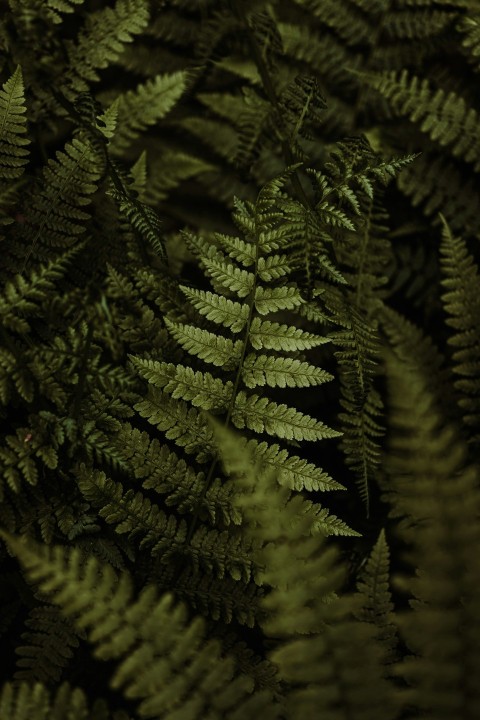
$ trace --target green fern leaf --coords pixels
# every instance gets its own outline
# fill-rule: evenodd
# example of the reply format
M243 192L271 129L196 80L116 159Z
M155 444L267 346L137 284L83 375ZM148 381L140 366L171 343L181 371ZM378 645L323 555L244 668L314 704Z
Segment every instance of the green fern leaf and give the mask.
M232 414L232 421L235 426L240 429L247 427L260 433L265 432L271 435L292 440L308 440L312 441L336 437L342 434L327 427L324 423L283 404L278 404L265 397L255 395L247 396L244 391L240 391L235 399L235 405Z
M287 358L265 355L248 354L245 359L242 374L242 379L246 386L250 388L267 385L271 387L305 387L322 384L333 379L332 375L320 368L292 358Z
M148 4L143 0L117 0L114 7L108 7L89 13L84 26L78 36L76 44L71 43L68 48L69 65L63 76L62 90L69 99L73 100L76 94L89 90L90 84L99 80L98 69L104 69L117 60L124 48L124 44L132 41L134 35L139 34L147 25L149 18Z
M131 145L148 126L156 124L159 120L166 116L179 100L184 93L189 83L189 77L186 71L179 71L171 74L159 75L138 86L134 91L127 91L117 99L118 118L116 130L109 146L110 151L114 154L121 154Z
M28 630L22 634L22 644L17 646L16 653L19 657L16 664L17 668L14 678L17 682L24 680L42 682L46 684L56 682L60 679L63 669L67 667L74 653L71 649L79 646L79 634L75 632L71 624L59 614L59 610L55 606L42 605L31 610L25 624Z
M444 277L442 284L446 290L441 297L447 316L447 324L455 329L455 333L448 339L448 343L456 349L453 354L453 372L460 377L453 383L458 395L458 404L463 414L463 419L470 436L470 442L480 443L480 345L477 332L480 322L480 279L477 266L467 249L465 242L460 238L454 238L443 216L441 216L443 226L441 252L442 256L441 260Z
M259 711L267 720L275 720L278 716L275 703L269 693L254 691L253 678L235 672L234 658L222 656L219 641L205 639L205 625L202 619L196 617L188 624L186 606L174 603L172 594L166 594L159 598L155 586L150 585L142 591L137 600L133 600L133 582L129 575L123 573L119 578L109 565L101 565L92 557L82 561L78 548L69 553L62 547L44 548L27 544L1 533L22 563L30 580L38 584L42 592L49 592L66 616L72 616L76 627L87 630L89 642L94 645L94 656L101 660L117 660L118 664L111 680L112 689L122 689L126 696L139 700L138 714L142 717L153 718L168 714L172 716L209 716L221 704L221 712L249 714ZM1 699L7 709L11 708L11 694L4 692ZM190 667L194 674L178 673L178 666ZM18 720L27 720L27 715L22 713ZM36 719L35 713L28 717ZM192 706L192 692L195 702Z
M465 100L454 92L447 93L441 88L434 91L426 78L422 80L416 76L410 77L407 69L400 72L390 71L380 74L371 74L363 76L364 80L388 100L397 115L408 117L412 122L417 123L422 131L429 134L431 139L443 146L449 146L451 154L473 164L475 173L480 169L480 145L477 131L479 120L477 111L468 105Z
M18 274L7 283L0 297L0 318L3 326L18 333L25 333L30 331L30 326L25 316L38 316L40 312L40 303L44 302L49 292L54 291L55 281L59 280L65 272L68 263L77 252L78 248L73 249L75 250L65 253L57 259L30 271L27 277Z
M361 608L356 614L358 619L372 623L377 629L377 636L385 651L385 663L391 663L397 659L396 655L397 635L395 626L393 622L392 613L394 608L389 587L390 557L389 548L385 536L386 531L382 530L360 575L357 584L357 589L361 602Z
M254 286L255 276L250 272L234 266L230 263L224 261L211 259L202 258L202 262L209 276L215 280L218 286L227 291L234 293L241 298L248 296Z
M44 685L38 682L33 685L22 682L15 686L7 682L2 687L0 694L0 717L12 720L45 720L49 718L59 718L68 717L72 720L82 720L88 716L90 720L105 720L107 711L106 703L102 701L97 701L92 708L89 708L86 696L80 688L73 688L67 683L63 683L58 688L54 696L50 699L50 693ZM125 717L117 720L128 720Z
M205 410L225 410L230 400L233 387L233 383L228 380L225 384L219 379L214 377L209 373L203 373L184 366L146 360L130 356L132 362L141 376L148 380L154 386L162 389L176 399L188 400L195 406Z
M344 486L334 480L322 469L295 455L290 455L288 451L277 444L272 445L264 441L260 442L254 439L239 438L238 443L245 447L245 452L252 457L268 470L275 470L280 485L299 491L303 489L314 491L345 490Z
M187 453L195 455L198 462L205 462L212 459L215 454L212 431L206 424L203 417L197 409L189 406L185 401L176 400L152 386L147 399L138 402L133 406L137 412L164 433L166 438L174 440L177 445L184 448Z
M28 161L29 152L25 147L31 141L23 136L27 131L27 120L25 116L26 110L24 94L24 85L21 67L18 65L12 76L4 83L0 92L0 183L17 179L23 175L24 168Z
M476 608L480 607L480 575L476 558L480 550L478 511L480 504L478 467L466 465L467 449L454 426L446 424L438 411L438 402L429 388L429 379L411 357L408 365L391 354L386 355L392 424L390 448L385 464L388 473L394 515L402 517L397 530L409 548L409 560L417 570L400 585L413 597L410 601L411 611L397 617L401 636L411 653L394 669L408 684L407 702L416 712L432 718L452 716L452 712L469 717L478 705L480 698L475 669L479 650L472 641L472 633L476 635L479 622ZM455 628L453 643L451 628Z
M282 310L292 310L305 302L300 293L297 287L280 286L278 287L267 287L257 286L255 294L255 307L259 314L264 315Z
M330 342L331 339L308 332L294 326L289 326L257 318L253 318L251 325L251 329L249 338L250 342L255 349L269 349L289 352L314 348L326 343Z
M184 349L191 354L198 357L206 362L222 367L227 370L235 368L241 356L243 345L241 341L234 341L196 327L193 325L189 325L178 323L174 323L166 318L165 323L170 333Z
M248 305L235 302L223 296L207 291L193 289L180 285L179 287L199 313L208 319L229 329L235 333L241 332L247 322L249 311Z

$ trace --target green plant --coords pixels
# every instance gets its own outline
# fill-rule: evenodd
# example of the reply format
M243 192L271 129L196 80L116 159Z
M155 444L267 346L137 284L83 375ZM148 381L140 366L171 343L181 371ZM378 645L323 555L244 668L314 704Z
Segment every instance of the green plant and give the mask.
M243 718L260 715L273 718L475 718L477 710L478 556L478 147L478 3L473 0L341 0L337 2L241 0L47 0L0 0L0 424L1 622L4 647L0 716L7 718Z

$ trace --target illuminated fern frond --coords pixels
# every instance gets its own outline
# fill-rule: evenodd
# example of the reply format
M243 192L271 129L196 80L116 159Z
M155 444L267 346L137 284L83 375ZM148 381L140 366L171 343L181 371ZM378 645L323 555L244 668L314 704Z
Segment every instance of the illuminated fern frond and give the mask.
M132 364L149 385L147 398L134 405L137 411L166 433L166 437L197 456L197 461L211 463L203 491L206 497L215 483L218 457L209 432L201 429L201 416L191 412L198 408L219 414L236 427L245 431L246 439L265 434L288 441L317 440L337 437L338 433L316 418L268 397L251 392L258 383L278 387L304 387L321 384L331 379L331 375L298 356L299 351L329 342L326 338L296 327L270 321L269 316L280 311L294 312L307 303L294 283L286 249L290 240L290 222L282 207L283 185L292 172L291 167L284 175L275 178L260 191L256 204L237 201L234 219L244 238L217 233L199 236L183 233L188 247L199 259L200 265L211 279L214 292L181 288L192 307L188 318L196 310L198 320L188 324L166 319L167 330L188 355L188 363L176 365L131 355ZM276 445L271 450L268 444L264 447L257 443L255 457L277 467L284 462L287 468L283 483L292 483L294 487L314 487L332 489L339 486L320 469L295 457L291 458ZM322 507L312 505L307 512L318 517L317 529L322 528L331 533L352 534L352 530ZM191 538L199 520L200 508L204 517L203 501L198 501L189 532ZM274 351L294 353L291 358ZM211 372L202 370L208 362ZM165 405L166 394L172 399ZM196 406L187 411L188 405Z
M305 387L322 384L333 379L332 375L322 369L292 358L275 357L266 355L257 355L252 353L245 356L244 368L242 379L246 386L250 388L267 385L271 387Z
M271 445L266 442L260 442L254 439L248 440L240 437L237 443L245 445L245 452L267 469L274 470L278 477L279 483L291 489L298 490L306 489L312 491L344 490L344 486L332 479L325 471L304 459L290 453L285 449L276 444Z
M258 433L265 432L280 438L311 441L329 438L337 437L341 434L331 429L319 420L304 414L284 404L279 404L264 397L253 394L247 396L244 391L240 391L236 397L234 409L232 415L232 422L238 428L242 429L246 427Z
M250 341L253 348L260 351L262 348L278 351L291 352L300 351L317 347L323 344L330 342L329 338L306 331L296 327L260 319L257 317L252 320L251 326Z
M249 312L248 304L235 302L221 295L206 291L186 287L181 285L180 288L198 312L209 320L225 327L235 333L239 333L244 327L247 321Z
M170 333L183 348L189 353L198 357L206 362L222 367L227 370L233 368L240 359L242 349L242 345L241 341L233 341L192 325L170 322L168 318L164 321Z

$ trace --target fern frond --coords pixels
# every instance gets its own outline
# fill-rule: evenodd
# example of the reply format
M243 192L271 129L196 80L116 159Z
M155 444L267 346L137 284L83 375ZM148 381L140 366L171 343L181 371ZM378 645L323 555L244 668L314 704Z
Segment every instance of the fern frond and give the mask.
M453 352L453 372L461 378L454 381L454 385L458 394L458 404L463 414L463 419L471 442L476 444L480 442L480 343L477 332L480 324L480 280L478 269L463 240L453 236L445 219L441 216L443 225L441 250L442 256L441 261L444 277L442 284L446 291L442 294L442 300L447 317L446 323L456 331L448 340L448 344L457 349Z
M233 369L240 359L242 352L242 345L241 341L233 341L200 328L190 325L178 323L174 323L166 318L165 323L170 333L181 346L189 353L207 362L223 368L227 370ZM229 320L232 315L227 315Z
M49 10L49 16L54 24L58 24L62 23L64 19L60 13L69 14L74 13L76 9L75 6L83 4L86 0L47 0L46 4Z
M377 631L377 637L385 651L385 661L388 665L397 659L396 647L398 642L397 633L392 614L394 607L392 601L392 597L389 587L390 561L390 552L385 536L386 531L382 530L359 576L357 583L357 591L361 601L361 609L356 613L357 619L373 624Z
M480 579L476 558L480 550L478 468L466 465L467 449L452 425L446 425L438 411L438 402L429 388L428 379L412 360L409 367L392 355L386 357L391 401L392 434L386 463L395 514L403 517L398 532L409 547L409 560L416 569L415 575L401 580L401 585L414 598L410 601L411 611L397 616L402 637L411 653L394 670L407 682L406 699L413 712L429 718L471 717L480 700L475 669L479 661L479 652L475 639L479 633Z
M260 433L264 432L277 437L289 439L317 441L321 439L337 437L342 434L333 430L320 421L308 415L302 413L284 404L279 404L264 397L253 394L247 396L244 391L240 391L236 397L232 417L232 422L237 428L242 429L246 427Z
M28 333L32 328L27 320L28 316L37 317L41 314L41 303L45 302L49 292L53 291L55 284L64 274L68 263L78 251L77 247L71 251L68 251L58 258L31 270L26 277L18 274L5 285L3 292L0 296L0 320L3 327L18 333Z
M333 379L332 375L322 369L304 362L291 358L276 357L267 355L258 355L250 353L246 356L244 361L242 377L244 384L250 388L267 385L271 387L307 387L324 383Z
M191 511L200 504L202 508L202 514L211 519L214 524L221 521L226 525L232 524L239 525L242 520L233 504L232 496L234 488L231 482L216 478L207 492L203 494L206 478L204 472L196 472L184 459L179 457L165 445L161 445L156 438L152 440L146 432L141 432L127 423L123 423L116 437L116 443L124 459L130 463L131 471L136 478L142 480L143 488L153 490L157 493L164 496L166 505L177 507L180 513Z
M337 36L341 38L344 44L349 45L356 45L362 42L368 42L372 34L372 26L368 16L349 6L338 3L333 0L294 0L297 4L308 9L317 20L329 30L333 30ZM368 3L368 12L373 12L379 3Z
M88 210L103 174L105 160L103 153L99 153L86 137L74 137L65 147L65 152L58 151L56 160L50 159L43 171L43 183L33 191L28 204L28 213L24 242L26 246L23 269L31 256L39 260L49 260L53 248L57 252L71 247L86 230L86 223L92 215Z
M406 39L412 40L414 39L426 41L428 39L442 34L451 26L455 16L451 9L440 10L434 6L425 10L420 10L416 8L409 10L402 9L397 12L386 13L384 28L390 40Z
M247 322L249 311L248 304L235 302L221 295L206 291L191 288L181 285L179 287L198 312L209 320L225 327L236 333L241 332Z
M459 31L463 34L462 45L466 50L466 54L470 63L474 66L477 73L480 69L480 62L479 58L480 54L480 15L472 12L461 17L456 26Z
M167 260L167 257L160 219L154 209L136 198L126 183L118 187L111 185L107 194L111 196L117 203L121 214L125 216L131 226L146 243L152 247L158 257ZM110 169L114 169L118 179L118 170L115 165L110 159L109 164Z
M439 211L443 214L454 232L464 231L476 233L480 231L480 221L477 210L480 187L474 176L466 177L456 162L449 159L443 155L425 151L419 159L404 170L398 178L397 184L399 188L410 200L414 207L421 205L423 213L431 220L432 224L437 224Z
M171 74L159 75L138 86L134 91L128 91L118 97L118 119L115 133L109 145L109 150L114 154L121 154L139 137L140 133L166 116L177 103L188 87L189 79L187 71L179 71Z
M38 682L32 685L23 682L15 686L7 682L2 687L0 694L0 716L12 720L44 720L48 717L53 718L62 718L67 716L73 720L82 720L87 716L92 720L105 720L107 711L106 702L98 701L90 709L86 697L82 690L78 688L73 688L67 683L63 683L52 697L43 684Z
M69 65L62 78L62 90L72 100L76 94L90 90L90 84L99 80L98 70L103 69L115 62L121 54L125 43L132 42L133 36L140 33L147 25L149 18L149 12L148 3L144 0L117 0L114 7L106 7L88 14L85 23L78 36L76 44L71 41L68 45Z
M185 428L185 405L180 406L174 418L159 406L165 395L158 393L159 388L181 402L186 401L199 408L223 414L226 423L260 435L264 434L291 441L318 440L337 437L338 433L319 420L296 409L250 392L259 382L278 387L305 387L326 382L332 378L329 374L300 358L287 358L266 352L261 354L255 351L277 348L289 352L316 346L328 341L324 338L296 327L271 322L267 317L279 311L294 310L305 305L305 300L290 276L292 272L286 253L279 252L287 246L290 238L290 224L278 199L283 197L285 206L289 201L281 188L296 169L292 167L261 189L256 204L236 202L234 221L244 234L243 239L215 233L198 236L183 233L189 248L197 256L206 274L211 277L215 292L182 290L197 308L199 316L210 316L210 320L235 336L234 340L205 328L166 319L167 328L188 354L193 367L130 356L136 371L150 383L148 398L134 406L138 411L167 432L167 437L206 460L211 447L211 435L200 452L198 439L192 444L192 434L198 437L200 416L195 416L193 427ZM351 530L321 507L312 507L308 512L319 513L319 524L332 532L351 534ZM298 466L294 482L321 483L326 487L331 483L319 468ZM207 496L216 481L217 452L213 450L203 492ZM217 366L219 377L195 368L196 358ZM202 502L198 501L189 530L189 538L194 536L200 511L205 512ZM276 450L268 455L271 465L287 458ZM291 474L299 461L296 457L290 461ZM241 328L245 335L237 341L235 335ZM232 323L232 314L238 311L237 319Z
M426 78L422 80L417 76L410 76L407 70L399 72L391 71L380 74L369 74L364 76L364 80L388 100L393 110L397 115L407 117L414 123L418 124L421 131L429 134L430 138L442 146L447 146L451 154L473 164L474 173L480 171L480 144L478 138L478 113L459 95L453 92L446 93L442 88L434 91Z
M195 455L198 462L206 462L214 456L214 447L212 434L199 410L188 405L185 401L176 400L152 386L149 390L147 398L136 403L133 407L139 414L164 433L166 438L174 440L177 445L184 448L187 453Z
M75 472L80 489L85 498L99 508L98 512L110 524L114 525L117 533L122 534L128 533L130 538L141 535L140 548L148 547L153 557L159 557L161 564L169 565L176 554L187 553L194 568L198 571L200 567L222 578L227 573L235 580L249 581L253 566L248 545L240 535L209 528L203 525L196 530L190 541L190 546L185 546L187 530L185 519L177 520L173 514L168 515L141 493L129 490L125 493L122 485L106 477L104 473L99 471L89 471L82 464Z
M26 544L2 533L23 565L30 580L38 584L42 592L50 592L53 600L67 617L72 617L76 627L87 631L89 642L95 646L94 655L101 660L117 660L118 664L109 685L114 689L122 689L125 695L139 701L138 712L141 717L152 718L166 714L197 717L219 711L223 713L241 709L242 713L258 712L272 720L278 718L277 706L268 692L254 690L252 678L235 672L234 658L222 656L219 642L205 639L205 623L198 617L188 623L185 605L174 604L172 594L166 594L159 598L154 586L150 585L141 592L137 600L133 600L133 584L129 575L123 573L119 578L109 565L101 566L92 556L84 563L77 548L68 554L63 547L44 548Z
M72 648L77 648L79 644L78 634L74 630L70 622L63 618L55 606L42 605L31 610L25 624L29 629L22 634L22 644L17 646L16 653L19 657L16 664L17 668L14 677L17 682L24 680L41 682L46 684L58 681L73 655Z
M267 469L274 470L277 475L279 484L298 491L304 489L312 491L344 490L344 486L334 480L324 471L306 460L295 455L290 455L288 451L277 444L271 445L265 441L261 442L254 439L248 441L244 438L239 438L237 443L245 446L245 452Z
M157 388L161 388L175 399L180 399L189 401L196 407L206 410L214 410L221 411L226 409L230 400L233 386L229 380L225 383L206 372L195 371L189 367L154 361L142 360L131 356L132 362L141 376Z
M274 490L271 474L249 472L243 476L244 493L239 497L239 503L248 522L248 530L260 544L257 556L264 569L260 581L272 588L262 603L267 615L261 626L267 635L277 639L269 657L278 667L280 677L286 685L288 714L293 718L310 717L323 714L338 717L352 713L377 718L396 718L394 701L390 689L382 677L381 657L372 628L353 619L354 602L349 598L337 599L336 592L340 585L343 573L334 548L326 548L321 534L310 537L312 517L297 517L303 499L297 497L289 498L287 489ZM225 444L224 453L232 453Z
M25 166L28 162L29 151L24 147L31 143L28 138L23 137L27 132L27 120L25 116L26 111L23 79L21 67L17 66L16 70L2 86L0 93L0 184L1 190L6 182L22 177Z
M265 349L270 349L278 351L293 352L314 348L326 343L331 342L330 338L309 332L296 327L260 319L261 318L253 318L251 325L250 340L252 347L258 350Z

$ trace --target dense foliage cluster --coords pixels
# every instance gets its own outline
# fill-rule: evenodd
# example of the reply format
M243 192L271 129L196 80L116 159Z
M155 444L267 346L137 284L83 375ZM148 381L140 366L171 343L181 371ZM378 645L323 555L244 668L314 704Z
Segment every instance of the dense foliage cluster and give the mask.
M480 3L471 0L0 0L0 632L1 639L0 720L216 719L475 720L480 709L480 459L480 100Z

